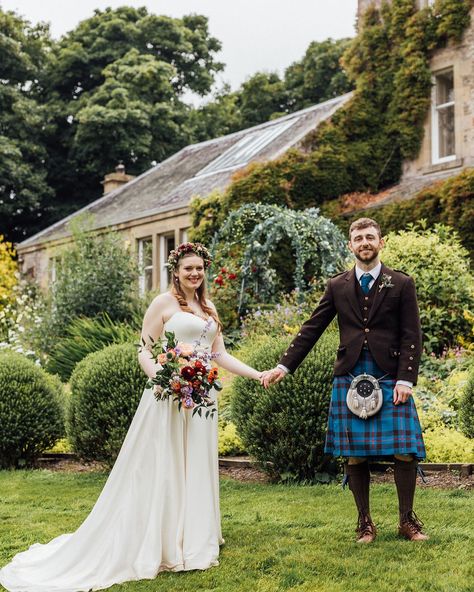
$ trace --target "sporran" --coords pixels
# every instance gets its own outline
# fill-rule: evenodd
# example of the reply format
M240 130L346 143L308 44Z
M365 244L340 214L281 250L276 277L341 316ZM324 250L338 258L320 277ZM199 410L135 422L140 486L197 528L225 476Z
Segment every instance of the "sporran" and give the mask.
M346 399L347 405L351 412L363 420L374 415L380 411L383 403L383 394L378 379L368 374L364 373L355 377L351 375L353 379L349 388Z

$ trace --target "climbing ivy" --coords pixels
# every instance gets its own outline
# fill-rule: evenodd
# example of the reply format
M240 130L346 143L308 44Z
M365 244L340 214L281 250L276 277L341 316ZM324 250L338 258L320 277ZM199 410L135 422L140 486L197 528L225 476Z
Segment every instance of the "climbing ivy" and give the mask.
M403 159L414 158L418 154L423 136L423 126L430 100L431 78L429 62L431 52L450 41L458 42L470 21L471 0L437 0L433 6L418 10L416 0L393 0L378 10L372 6L363 16L360 30L343 57L343 65L355 88L353 97L326 122L306 138L302 151L291 151L278 160L251 165L237 176L212 208L213 224L222 221L228 212L246 203L271 203L296 209L306 208L319 205L344 193L359 191L375 192L400 180ZM199 222L198 215L194 215L194 222ZM197 202L194 212L198 213Z
M293 284L302 297L314 279L325 279L342 269L349 254L343 234L331 221L319 214L319 210L315 208L297 211L272 205L254 204L247 204L232 212L220 230L215 236L212 247L218 267L230 257L234 262L239 261L239 277L241 282L238 306L239 311L244 311L250 300L270 303L278 293L279 284L278 279L279 273L288 274L289 270L293 270ZM274 267L276 247L284 253L283 270Z

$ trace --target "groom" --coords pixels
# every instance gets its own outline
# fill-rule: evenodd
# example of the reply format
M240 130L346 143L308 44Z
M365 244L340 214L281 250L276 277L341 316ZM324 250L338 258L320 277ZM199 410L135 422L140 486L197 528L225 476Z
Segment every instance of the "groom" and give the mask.
M376 538L376 528L370 516L369 495L370 474L368 461L376 459L394 459L394 476L399 502L399 534L413 542L428 539L422 530L422 524L413 511L418 461L426 456L419 421L412 397L412 386L416 383L421 352L421 332L415 287L412 278L400 271L391 270L380 262L379 255L384 243L378 223L370 218L361 218L352 223L349 233L349 247L357 263L351 270L339 274L329 279L325 292L313 314L303 325L276 368L264 374L263 383L265 387L278 382L297 369L332 320L337 315L340 339L334 371L334 378L325 448L326 453L346 458L346 476L358 510L357 542L370 543ZM365 373L379 380L383 401L380 411L364 419L349 409L345 399L353 378Z

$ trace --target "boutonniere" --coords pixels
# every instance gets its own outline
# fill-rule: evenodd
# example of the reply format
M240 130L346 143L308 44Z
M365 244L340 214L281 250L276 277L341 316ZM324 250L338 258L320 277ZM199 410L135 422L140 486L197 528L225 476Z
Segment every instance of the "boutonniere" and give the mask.
M378 287L380 293L383 288L390 288L394 287L394 284L390 281L392 280L392 276L388 275L384 273L385 274L382 274L380 282Z

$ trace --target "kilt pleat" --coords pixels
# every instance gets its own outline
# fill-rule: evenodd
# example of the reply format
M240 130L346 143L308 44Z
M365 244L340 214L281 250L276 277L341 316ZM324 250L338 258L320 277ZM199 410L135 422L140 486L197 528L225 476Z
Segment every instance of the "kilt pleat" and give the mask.
M393 391L396 380L387 376L380 383L383 394L383 404L379 413L365 420L358 417L349 410L346 403L346 396L352 380L350 375L334 377L325 447L325 452L335 457L367 457L374 460L382 460L390 458L397 454L411 454L419 460L423 460L426 454L418 415L412 396L405 404L393 405ZM377 365L369 351L365 348L351 374L355 376L365 372L377 378L382 378L385 374Z

